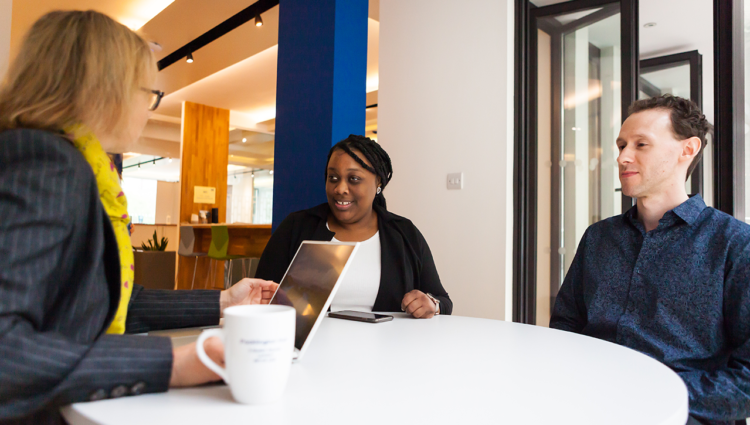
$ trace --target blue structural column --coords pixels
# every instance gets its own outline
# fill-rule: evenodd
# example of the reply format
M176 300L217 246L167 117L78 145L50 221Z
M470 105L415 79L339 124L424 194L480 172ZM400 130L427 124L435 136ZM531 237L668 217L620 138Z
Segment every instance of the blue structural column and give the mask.
M327 155L332 145L352 134L364 134L365 123L368 0L279 0L279 33L273 203L273 225L274 231L287 215L295 211L310 208L325 201L325 182L324 175Z

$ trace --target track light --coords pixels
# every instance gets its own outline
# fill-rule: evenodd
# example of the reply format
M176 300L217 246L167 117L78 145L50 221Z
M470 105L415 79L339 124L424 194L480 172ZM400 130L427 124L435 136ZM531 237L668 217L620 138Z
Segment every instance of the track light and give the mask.
M172 163L172 158L169 158L168 161L170 163Z
M257 13L255 17L255 25L256 27L260 27L263 26L263 22L260 13Z
M187 63L193 63L194 59L193 60L192 52L188 52L187 59Z

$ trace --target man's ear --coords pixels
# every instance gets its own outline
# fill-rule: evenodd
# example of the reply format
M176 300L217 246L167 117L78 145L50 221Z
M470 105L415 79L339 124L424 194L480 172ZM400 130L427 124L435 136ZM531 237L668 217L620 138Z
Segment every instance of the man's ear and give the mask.
M700 138L696 137L692 137L685 140L680 160L683 161L692 161L700 152L702 145Z

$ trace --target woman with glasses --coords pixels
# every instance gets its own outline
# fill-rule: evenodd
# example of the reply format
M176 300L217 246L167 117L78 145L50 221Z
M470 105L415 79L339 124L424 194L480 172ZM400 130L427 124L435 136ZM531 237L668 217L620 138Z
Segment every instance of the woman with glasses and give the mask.
M0 423L59 423L59 407L69 403L168 390L170 386L194 385L219 379L198 361L194 344L174 349L168 338L123 335L157 329L217 325L223 309L232 305L268 302L276 284L247 278L227 291L149 291L133 283L133 255L128 229L127 201L113 164L106 153L125 153L138 138L151 112L156 109L164 93L154 88L157 71L155 60L148 44L131 30L98 12L49 12L32 26L0 89ZM206 351L220 363L223 359L223 347L215 340L206 344Z

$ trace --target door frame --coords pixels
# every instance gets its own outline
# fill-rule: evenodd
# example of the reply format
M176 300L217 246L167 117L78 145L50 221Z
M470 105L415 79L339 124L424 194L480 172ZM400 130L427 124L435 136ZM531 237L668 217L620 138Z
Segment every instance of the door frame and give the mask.
M714 0L714 123L713 151L714 159L713 173L714 199L714 208L731 215L740 220L745 222L745 131L744 30L743 26L744 12L744 0Z
M515 134L514 177L514 240L513 263L513 322L535 324L536 318L537 182L537 141L536 126L537 110L537 18L597 8L602 8L619 3L621 16L621 100L622 120L626 119L628 106L638 97L639 56L638 51L638 0L575 0L543 7L536 7L527 0L515 0L515 107L514 130ZM633 204L631 198L623 197L623 211ZM560 129L553 114L553 134ZM553 189L553 209L560 203ZM558 287L550 288L553 300L557 293ZM553 106L557 97L562 96L553 89Z

